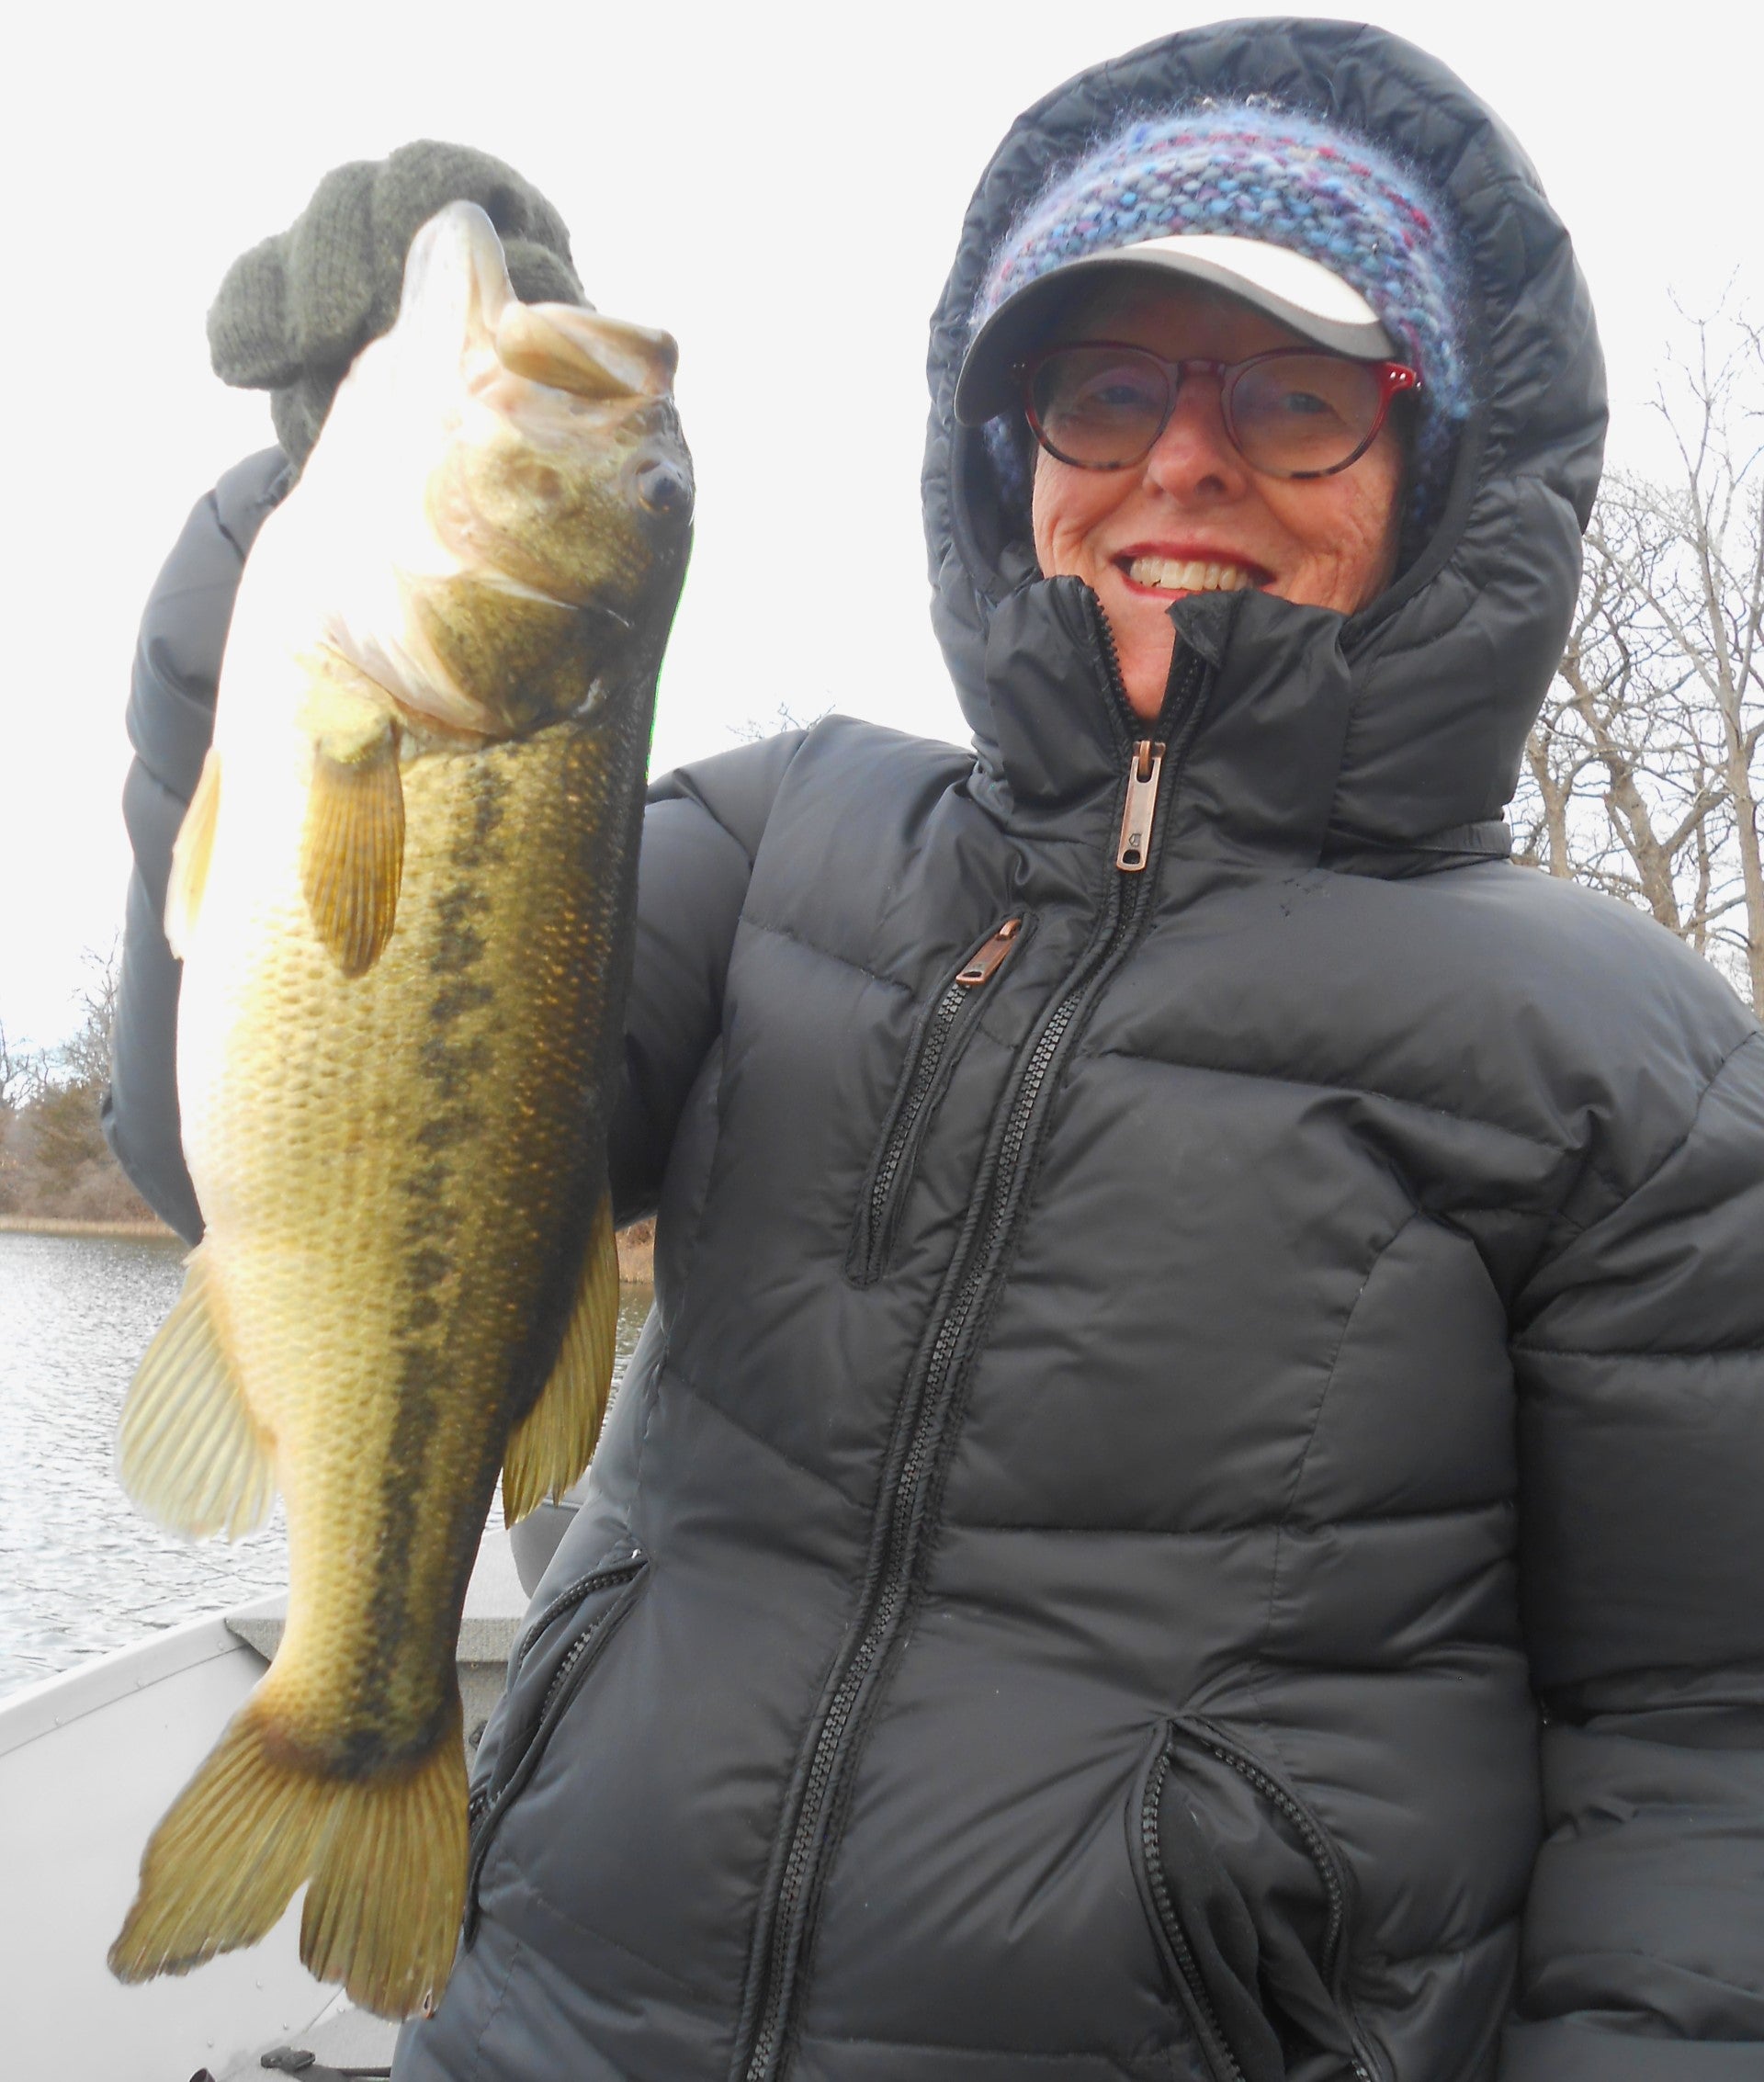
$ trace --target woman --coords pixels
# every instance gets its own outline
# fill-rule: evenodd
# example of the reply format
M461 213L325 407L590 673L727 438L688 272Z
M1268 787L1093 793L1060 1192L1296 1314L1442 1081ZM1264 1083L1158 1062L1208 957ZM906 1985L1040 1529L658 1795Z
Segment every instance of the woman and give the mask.
M652 790L616 1181L623 1216L658 1209L657 1304L482 1751L466 1943L440 2012L401 2042L399 2076L938 2082L1028 2076L1669 2082L1747 2074L1764 2042L1764 1745L1759 1727L1764 1042L1724 984L1638 915L1510 866L1500 809L1566 628L1604 421L1598 348L1566 238L1509 139L1448 73L1399 41L1343 24L1269 22L1184 33L1069 82L1019 121L981 183L934 329L926 503L939 632L976 734L972 755L838 719L672 776Z

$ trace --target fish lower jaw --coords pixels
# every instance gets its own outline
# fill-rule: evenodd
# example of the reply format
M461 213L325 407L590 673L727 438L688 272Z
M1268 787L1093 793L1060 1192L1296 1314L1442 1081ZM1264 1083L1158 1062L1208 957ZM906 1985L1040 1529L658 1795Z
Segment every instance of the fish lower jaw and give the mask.
M1260 582L1256 573L1247 567L1225 561L1181 560L1150 556L1135 557L1125 568L1133 583L1152 590L1195 593L1218 591L1223 592L1254 589Z

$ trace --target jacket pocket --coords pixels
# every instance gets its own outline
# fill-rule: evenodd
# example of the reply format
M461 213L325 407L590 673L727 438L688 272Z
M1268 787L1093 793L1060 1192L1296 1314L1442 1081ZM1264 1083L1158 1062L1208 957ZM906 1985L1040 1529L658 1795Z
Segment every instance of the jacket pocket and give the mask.
M1136 1879L1154 1936L1216 2082L1386 2082L1387 2072L1355 2014L1350 1985L1352 1893L1349 1869L1321 1822L1284 1779L1212 1722L1182 1715L1162 1725L1140 1778L1130 1828Z
M1007 917L967 954L941 988L919 1024L884 1127L881 1141L861 1193L847 1254L847 1278L866 1286L880 1277L891 1250L899 1212L910 1185L924 1135L971 1028L984 989L1031 928L1023 915Z
M647 1579L650 1560L639 1550L631 1547L561 1589L531 1621L511 1658L511 1676L502 1708L503 1725L490 1773L471 1790L469 1810L469 1855L463 1937L469 1943L476 1928L478 1886L484 1861L503 1815L535 1771L556 1727Z

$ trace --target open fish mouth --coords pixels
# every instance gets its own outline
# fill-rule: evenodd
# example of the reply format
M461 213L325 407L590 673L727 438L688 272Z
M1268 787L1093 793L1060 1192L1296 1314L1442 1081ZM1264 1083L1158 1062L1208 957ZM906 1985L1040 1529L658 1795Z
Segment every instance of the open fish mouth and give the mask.
M322 640L382 693L386 706L422 741L469 745L526 731L582 710L594 689L643 679L639 631L664 629L684 566L694 497L693 473L672 394L679 351L671 334L567 303L525 304L514 293L496 229L478 205L456 200L427 221L412 243L397 322L356 359L301 484L332 503L334 541L363 546L325 605ZM361 486L422 487L420 499L377 518L361 507ZM371 538L389 584L362 584Z
M678 357L677 345L669 334L607 318L578 306L528 305L512 300L504 305L495 327L495 354L504 371L584 399L610 402L620 399L667 396L671 391Z
M520 402L520 380L599 404L669 398L678 363L677 345L670 334L608 317L584 306L522 303L514 291L500 240L487 214L474 203L458 200L447 206L420 229L410 250L396 332L432 335L444 354L450 339L465 345L464 381L469 394L498 408Z

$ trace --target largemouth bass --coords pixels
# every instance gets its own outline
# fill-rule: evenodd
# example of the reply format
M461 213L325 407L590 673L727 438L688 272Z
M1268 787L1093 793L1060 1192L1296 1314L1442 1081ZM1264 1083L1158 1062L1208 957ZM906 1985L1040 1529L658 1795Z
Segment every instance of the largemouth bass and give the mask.
M191 1534L241 1533L285 1498L291 1571L286 1633L271 1668L155 1831L110 1964L126 1981L177 1971L265 1935L304 1880L301 1957L376 2012L406 2015L446 1985L461 1914L467 1852L466 1778L454 1655L465 1591L499 1471L510 1522L575 1480L589 1459L610 1381L618 1290L604 1158L630 956L637 851L656 673L687 556L692 478L671 394L673 342L571 307L520 304L488 217L460 202L435 217L413 243L397 323L356 358L300 482L265 526L243 574L222 673L214 744L175 849L166 929L184 963L178 1039L183 1142L208 1226L175 1307L144 1357L122 1413L119 1467L131 1496L165 1523Z

